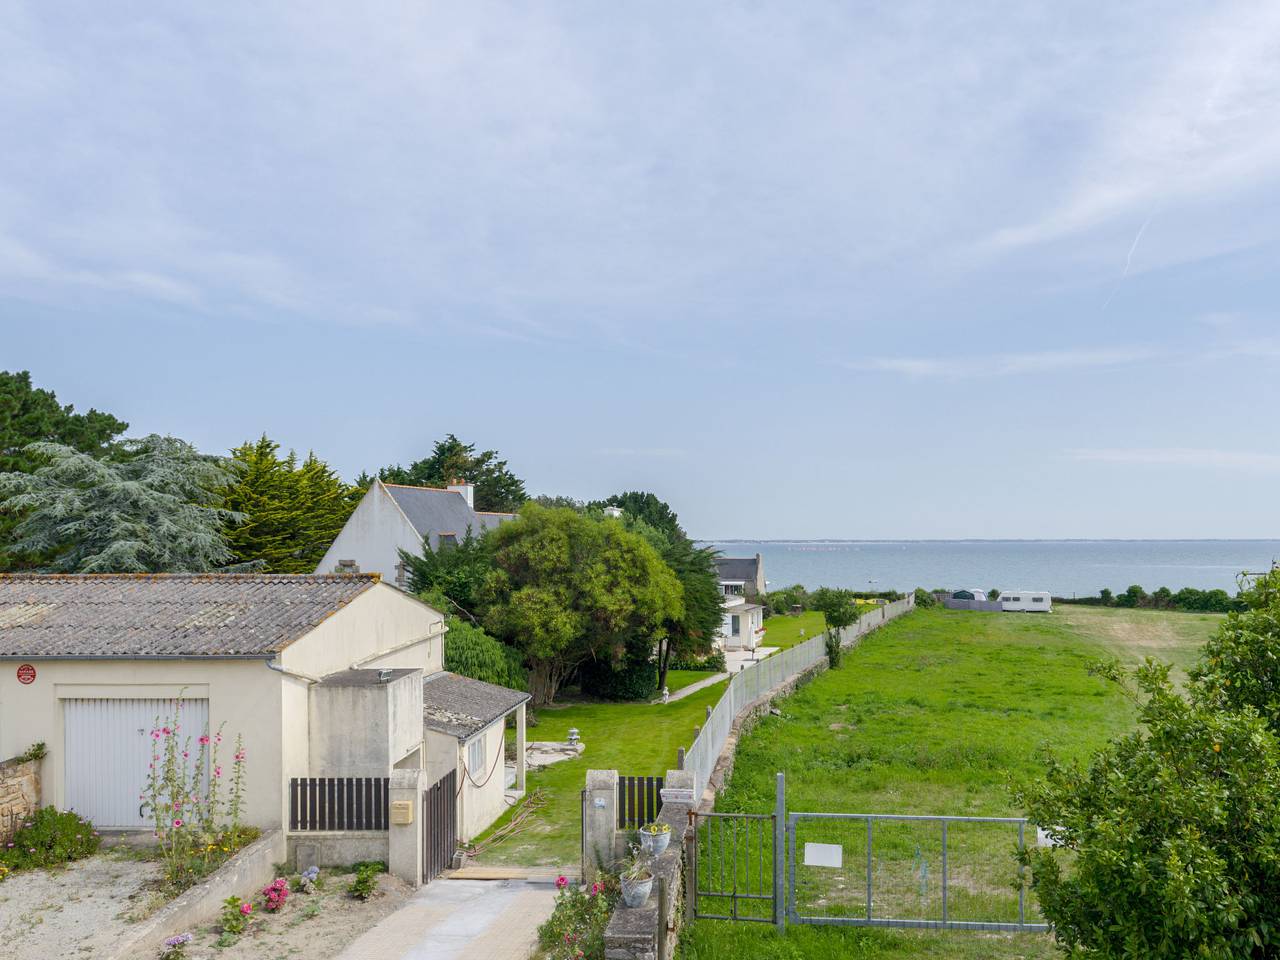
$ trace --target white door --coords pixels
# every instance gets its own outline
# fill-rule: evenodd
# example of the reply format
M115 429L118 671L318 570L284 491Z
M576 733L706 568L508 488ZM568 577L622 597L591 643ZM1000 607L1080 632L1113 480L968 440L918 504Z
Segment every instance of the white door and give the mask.
M163 724L173 716L176 699L65 699L64 706L65 805L102 828L133 829L151 826L141 807L154 747L151 734L158 716ZM204 699L182 700L180 741L190 737L192 758L197 754L197 738L208 730L208 701Z

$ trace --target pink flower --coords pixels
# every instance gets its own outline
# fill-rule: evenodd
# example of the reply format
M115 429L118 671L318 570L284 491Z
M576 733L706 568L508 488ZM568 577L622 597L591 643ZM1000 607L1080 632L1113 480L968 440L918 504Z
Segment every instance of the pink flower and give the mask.
M198 738L199 745L208 745L210 741L209 735L203 735Z
M253 909L252 905L248 902L242 902L240 909L241 914L246 916L251 914Z
M593 896L597 895L600 891L600 885L598 882L592 884L591 893Z
M563 890L567 886L569 881L565 875L561 875L557 877L556 884L557 889Z
M215 735L215 743L221 743L222 741L222 735L219 733Z
M214 773L215 777L221 777L222 773L222 768L219 766L214 766Z
M162 732L165 736L169 736L172 732L168 726L162 728Z
M188 752L184 750L182 753L182 755L184 759L188 759L190 757L189 756Z
M179 828L183 825L183 821L179 818L173 820L173 825L175 828Z

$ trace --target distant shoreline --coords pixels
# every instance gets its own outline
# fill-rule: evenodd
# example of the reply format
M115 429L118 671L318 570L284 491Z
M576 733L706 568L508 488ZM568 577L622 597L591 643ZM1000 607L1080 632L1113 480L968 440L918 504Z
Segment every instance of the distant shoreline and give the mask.
M693 542L701 544L717 543L722 544L757 543L766 544L881 544L908 543L912 544L939 543L953 544L960 543L1195 543L1259 543L1280 542L1280 536L1251 538L885 538L881 539L871 538L850 539L832 538L801 539L717 538L694 538Z

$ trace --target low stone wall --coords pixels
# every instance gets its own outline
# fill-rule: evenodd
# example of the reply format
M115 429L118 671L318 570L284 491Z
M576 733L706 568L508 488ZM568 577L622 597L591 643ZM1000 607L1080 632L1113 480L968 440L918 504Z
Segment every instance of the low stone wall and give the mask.
M134 960L158 955L162 941L168 937L189 931L216 918L221 912L224 900L231 896L240 896L247 899L258 892L276 876L275 865L284 862L286 849L285 835L279 830L272 830L241 850L230 860L201 883L185 892L148 918L129 928L128 933L109 950L96 955L94 960Z
M300 872L312 866L328 867L349 866L358 862L375 860L389 862L389 836L387 831L344 831L340 832L314 832L292 833L287 836L287 852L285 861Z
M619 902L604 933L605 960L670 960L674 953L683 914L682 897L684 846L690 830L689 813L692 807L693 776L688 771L669 771L666 782L664 804L656 820L671 826L671 840L666 850L651 863L655 877L652 891L647 901L639 907L629 908Z
M41 795L40 766L41 761L11 759L0 763L0 843L5 843L11 839L19 824L39 808Z

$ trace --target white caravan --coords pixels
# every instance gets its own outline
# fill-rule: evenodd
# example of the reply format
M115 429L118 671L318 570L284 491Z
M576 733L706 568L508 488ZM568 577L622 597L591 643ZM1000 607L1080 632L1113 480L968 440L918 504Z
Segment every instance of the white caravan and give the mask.
M1044 591L1011 590L1002 592L999 597L1004 612L1051 612L1051 593Z

